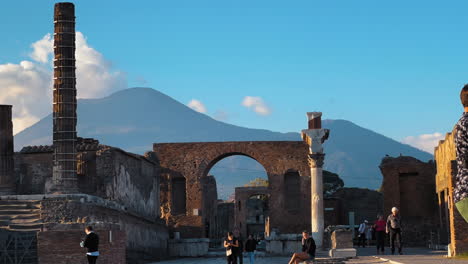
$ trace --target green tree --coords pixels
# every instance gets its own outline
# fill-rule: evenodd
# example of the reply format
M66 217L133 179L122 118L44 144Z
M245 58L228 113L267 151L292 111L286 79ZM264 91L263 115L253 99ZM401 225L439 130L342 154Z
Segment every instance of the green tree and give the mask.
M269 184L267 179L259 178L257 178L244 185L244 187L268 187Z

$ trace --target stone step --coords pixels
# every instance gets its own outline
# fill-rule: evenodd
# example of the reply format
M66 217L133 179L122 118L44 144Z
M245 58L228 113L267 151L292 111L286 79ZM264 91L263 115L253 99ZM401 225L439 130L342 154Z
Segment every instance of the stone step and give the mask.
M43 224L41 223L34 223L30 224L11 224L8 226L10 230L40 230L43 226Z
M36 205L40 205L40 201L36 200L0 200L0 206L3 205L21 204L27 204Z
M0 210L4 210L21 209L40 209L40 205L31 204L27 204L24 203L20 204L8 204L0 205Z
M35 213L38 214L40 213L40 209L4 209L0 208L0 216L15 215L27 214L31 214Z
M8 221L16 219L25 219L23 220L30 219L40 219L40 214L22 214L18 215L0 215L0 221Z

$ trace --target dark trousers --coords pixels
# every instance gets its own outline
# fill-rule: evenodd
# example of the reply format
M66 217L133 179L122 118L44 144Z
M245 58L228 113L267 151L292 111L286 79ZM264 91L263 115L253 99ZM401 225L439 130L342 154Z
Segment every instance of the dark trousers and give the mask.
M229 255L231 256L227 256L227 264L237 264L237 256L234 254Z
M236 255L237 259L238 257L238 262L239 264L243 264L243 253L242 252L238 252Z
M96 264L97 258L99 257L95 256L91 256L87 255L88 263L91 264Z
M401 253L402 253L402 244L401 229L399 228L395 228L397 229L390 228L390 241L391 251L393 255L395 252L395 241L396 243L398 248L398 252Z
M358 243L358 247L362 245L362 247L365 247L366 237L365 233L361 233L359 234Z
M377 251L382 250L380 251L384 252L385 236L385 231L376 231L376 239L377 247Z

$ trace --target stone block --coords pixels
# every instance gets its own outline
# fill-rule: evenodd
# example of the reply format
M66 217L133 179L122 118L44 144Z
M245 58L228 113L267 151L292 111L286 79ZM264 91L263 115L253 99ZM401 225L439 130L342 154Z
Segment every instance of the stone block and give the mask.
M329 252L329 256L333 258L348 258L355 257L357 256L357 252L356 249L352 248L342 248L340 249L331 249Z
M352 231L350 230L346 230L340 229L342 230L337 230L333 231L331 238L331 248L333 249L337 249L352 248L353 246L353 238Z

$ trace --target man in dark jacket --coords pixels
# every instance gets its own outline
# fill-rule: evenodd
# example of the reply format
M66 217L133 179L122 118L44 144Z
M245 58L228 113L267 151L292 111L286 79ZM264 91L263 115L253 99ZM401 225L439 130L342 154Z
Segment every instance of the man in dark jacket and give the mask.
M240 231L236 229L234 232L235 239L239 241L238 242L239 246L236 248L234 248L234 252L237 259L238 257L238 259L237 263L242 264L243 264L243 253L244 249L243 240L240 234Z
M303 261L311 259L313 260L315 257L316 246L315 242L311 236L310 236L308 231L304 230L302 233L303 238L302 239L302 252L298 253L294 253L290 261L289 260L289 264L297 264Z
M91 226L87 226L85 229L85 233L87 234L85 240L80 243L81 247L83 247L87 248L87 254L88 263L91 264L95 264L99 255L98 247L99 245L99 239L98 235L93 232L93 228Z
M254 239L252 235L249 235L247 240L245 244L245 250L249 256L250 264L254 264L255 258L255 252L258 241Z

